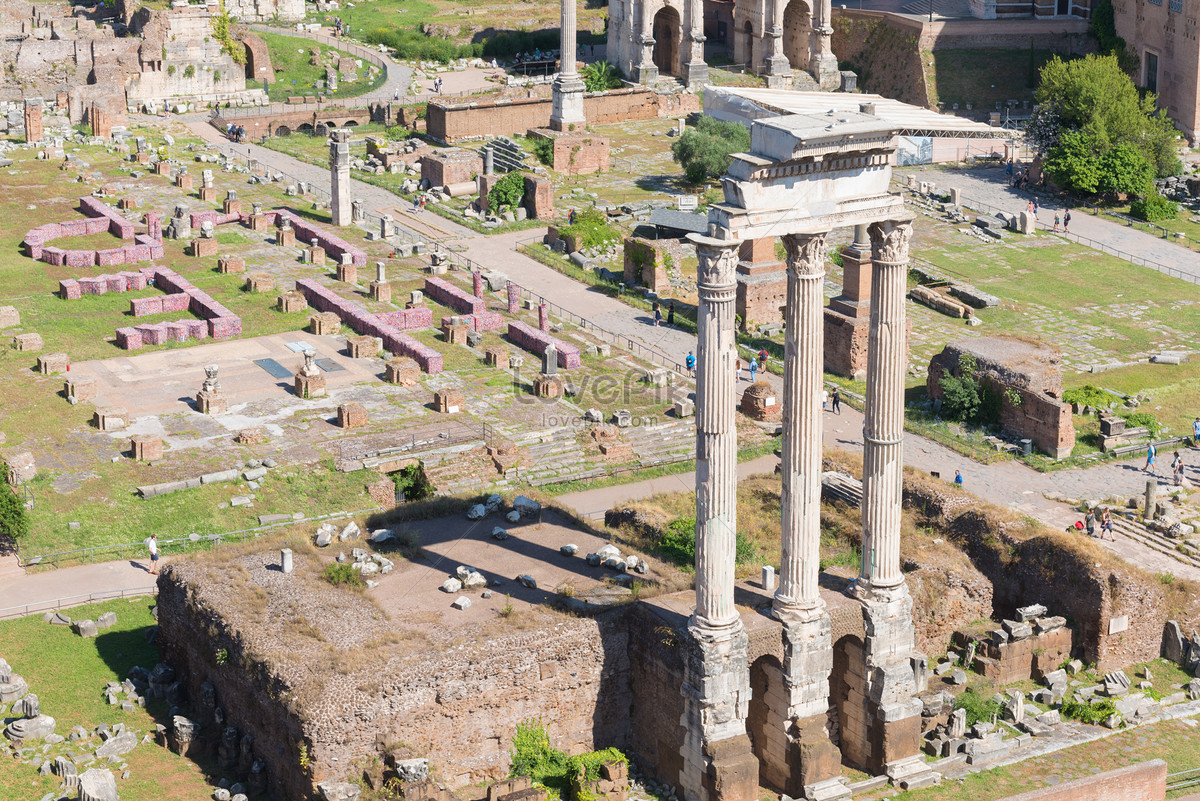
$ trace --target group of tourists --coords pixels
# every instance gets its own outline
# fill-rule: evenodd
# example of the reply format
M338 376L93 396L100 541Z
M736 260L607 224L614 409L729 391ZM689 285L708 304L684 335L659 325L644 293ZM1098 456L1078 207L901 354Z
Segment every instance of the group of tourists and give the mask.
M1083 524L1089 537L1095 537L1097 522L1099 522L1100 532L1099 538L1115 541L1111 512L1107 506L1098 507L1100 511L1099 517L1094 509L1089 509L1084 517Z
M226 136L232 141L238 143L245 143L245 128L242 126L238 126L231 123L227 123L226 130Z

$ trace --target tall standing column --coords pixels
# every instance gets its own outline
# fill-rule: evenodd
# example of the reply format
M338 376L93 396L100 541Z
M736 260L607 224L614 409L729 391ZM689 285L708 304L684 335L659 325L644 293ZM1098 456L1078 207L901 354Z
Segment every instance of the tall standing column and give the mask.
M790 63L784 52L783 41L783 18L787 0L768 0L764 28L764 42L766 54L764 58L763 70L770 88L789 88L793 78Z
M582 127L585 121L584 106L584 84L576 72L576 0L561 0L560 45L560 59L559 72L552 86L552 111L549 125L553 130L566 131L576 126Z
M840 753L828 736L827 713L830 704L829 675L832 669L831 622L818 586L820 551L820 481L822 461L823 312L826 245L825 233L809 235L787 235L782 238L787 251L787 298L785 308L784 408L782 450L782 563L779 589L774 597L773 614L781 621L784 652L783 681L787 702L788 737L786 794L794 797L830 799L849 798L851 793L840 781Z
M831 23L831 0L813 0L812 30L810 36L810 62L807 69L823 90L833 90L839 88L840 76L836 57L833 53L831 44L833 31Z
M697 436L696 505L696 606L683 647L683 715L684 741L680 752L684 762L678 779L688 801L752 801L757 796L758 765L745 730L749 701L748 639L734 603L734 571L736 552L736 467L737 437L735 419L735 272L739 244L731 239L717 239L715 227L708 236L690 235L698 255L698 327L696 413Z
M684 66L684 78L688 89L695 91L702 89L708 82L708 66L704 59L704 44L706 40L704 33L703 0L686 0L687 22L687 33L682 37L681 46L688 48L688 59Z
M864 709L871 750L866 759L869 769L886 772L896 785L920 788L934 778L919 756L922 704L916 695L924 690L925 658L915 650L910 598L900 566L900 543L903 421L906 356L905 296L910 224L907 220L875 223L869 229L872 246L872 293L865 407L865 420L862 566L855 591L863 606L865 637L863 650L865 665Z
M349 171L350 167L349 138L349 131L342 129L331 131L330 152L331 184L331 201L332 223L336 226L345 226L351 224L352 209L349 195L350 185Z

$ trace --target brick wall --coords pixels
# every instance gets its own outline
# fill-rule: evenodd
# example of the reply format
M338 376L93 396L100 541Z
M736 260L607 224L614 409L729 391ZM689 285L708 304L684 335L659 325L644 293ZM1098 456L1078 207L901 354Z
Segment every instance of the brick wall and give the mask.
M1166 794L1167 765L1162 759L1154 759L1083 778L1005 798L1001 801L1163 801Z

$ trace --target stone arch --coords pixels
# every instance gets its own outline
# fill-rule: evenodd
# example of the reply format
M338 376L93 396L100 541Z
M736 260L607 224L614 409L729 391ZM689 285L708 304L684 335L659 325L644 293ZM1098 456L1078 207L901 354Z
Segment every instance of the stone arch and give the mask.
M843 762L859 769L866 769L870 759L871 748L867 740L867 700L865 692L865 654L863 638L855 634L848 634L835 640L833 644L833 663L830 678L830 690L832 706L836 714L830 719L829 731L832 742L841 748Z
M275 128L274 133L275 136L289 136L292 132L290 128L286 125L280 124Z
M748 18L739 24L735 22L734 39L734 60L739 64L745 64L748 71L753 71L755 67L754 54L754 33L753 22Z
M353 127L357 127L359 124L357 120L351 119L346 121L342 127L349 128Z
M746 723L754 754L759 759L760 784L778 792L784 791L788 781L787 745L786 695L784 689L782 664L775 655L767 654L755 659L750 668L751 697Z
M653 17L652 34L655 41L653 53L653 60L661 75L681 75L682 23L679 11L668 5L659 10Z
M803 71L809 68L811 52L812 16L811 6L804 0L790 0L784 11L783 22L783 52L792 68Z
M314 126L309 123L303 123L296 128L298 133L303 133L308 135L312 135L314 131Z

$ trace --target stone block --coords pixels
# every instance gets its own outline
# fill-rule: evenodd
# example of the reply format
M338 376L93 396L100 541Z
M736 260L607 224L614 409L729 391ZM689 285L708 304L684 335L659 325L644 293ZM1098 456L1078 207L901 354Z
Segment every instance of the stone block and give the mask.
M150 435L134 435L130 441L130 450L133 459L141 461L156 461L163 458L163 443L161 437Z
M349 283L357 283L357 266L352 263L348 264L337 264L336 273L337 280Z
M456 413L462 410L465 406L465 398L462 392L455 388L443 388L436 391L434 397L434 405L435 411L450 414Z
M13 341L13 346L16 350L21 351L35 352L43 349L44 343L40 335L36 333L27 333L14 336Z
M78 401L94 400L98 393L98 384L96 380L91 378L81 378L77 379L69 379L64 382L64 393L68 398L72 397Z
M413 359L406 357L398 357L388 361L385 368L385 377L387 382L407 386L415 385L419 380L421 372L419 364Z
M37 372L48 375L59 373L64 373L69 370L70 362L69 356L64 353L55 353L39 356L37 360Z
M341 325L340 319L336 313L330 312L320 312L310 316L309 321L309 329L314 335L331 336L336 335L340 333Z
M223 274L237 274L244 273L246 268L244 259L239 257L224 256L218 259L218 271Z
M277 309L282 312L288 313L301 311L307 308L307 303L303 293L292 290L284 293L277 298Z
M509 369L510 351L506 348L497 346L493 346L485 349L485 364L502 369Z
M370 297L375 300L381 302L391 302L392 288L388 282L373 281L370 285Z
M196 397L196 407L199 412L206 414L218 414L223 413L228 410L228 404L227 399L222 391L217 391L201 390Z
M219 244L216 239L197 238L193 240L190 246L191 255L196 258L215 256L219 249Z
M275 287L275 280L270 274L259 272L248 274L245 287L248 291L259 293L272 291Z
M21 321L20 315L14 306L0 306L0 329L19 326Z
M93 423L98 430L105 431L110 431L122 429L128 425L129 421L129 416L126 409L118 407L108 407L106 408L98 409L94 412Z
M294 390L297 396L307 399L317 398L326 396L327 392L326 380L324 376L320 374L309 376L301 372L295 375L294 386Z
M339 405L337 417L339 427L347 429L366 425L368 421L366 410L359 404L351 402Z
M10 483L14 483L18 480L29 481L36 477L37 472L35 458L31 452L18 452L6 456L4 460L9 478Z
M373 336L347 337L347 354L352 358L358 359L365 358L372 358L378 355L381 348L379 340Z

